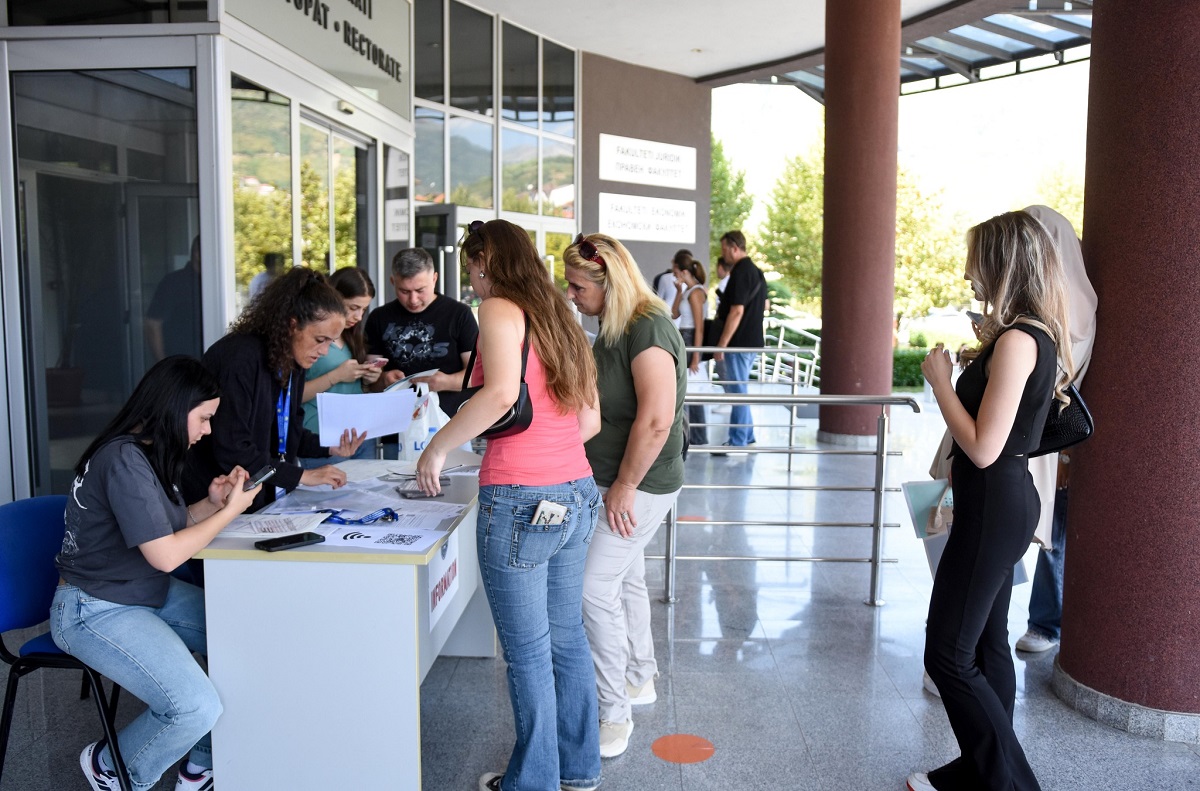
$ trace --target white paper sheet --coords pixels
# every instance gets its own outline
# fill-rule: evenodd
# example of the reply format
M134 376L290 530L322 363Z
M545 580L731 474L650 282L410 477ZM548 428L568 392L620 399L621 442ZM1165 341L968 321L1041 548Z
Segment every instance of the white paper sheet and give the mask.
M240 515L221 531L222 535L284 535L297 532L311 531L325 533L329 531L317 528L330 515L324 514L307 513L306 514L268 515L260 514Z
M374 438L404 432L410 424L416 400L415 390L408 389L385 393L351 394L319 393L316 400L320 427L319 439L323 446L332 447L340 443L343 432L348 429L355 429Z
M440 531L406 527L398 527L396 522L383 525L357 526L352 525L338 526L327 536L327 543L338 546L353 546L379 550L421 553L426 551L446 534Z

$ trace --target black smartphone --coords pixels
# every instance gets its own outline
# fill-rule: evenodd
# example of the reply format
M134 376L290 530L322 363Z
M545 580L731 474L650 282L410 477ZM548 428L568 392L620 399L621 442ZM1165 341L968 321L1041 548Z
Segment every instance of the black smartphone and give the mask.
M418 489L409 491L407 490L398 492L400 496L406 499L430 499L444 496L444 492L440 492L432 495L424 493L424 492Z
M276 470L271 464L267 464L248 478L243 487L243 491L249 491L269 479L276 474Z
M255 541L254 547L258 549L271 552L300 547L320 543L326 540L323 535L313 532L304 532Z

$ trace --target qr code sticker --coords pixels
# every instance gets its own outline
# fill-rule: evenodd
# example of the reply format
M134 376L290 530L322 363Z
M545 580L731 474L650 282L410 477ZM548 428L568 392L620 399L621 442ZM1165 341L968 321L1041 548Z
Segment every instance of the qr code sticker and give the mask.
M415 534L389 533L378 539L375 543L387 545L401 545L405 546L413 544L419 540L420 536Z

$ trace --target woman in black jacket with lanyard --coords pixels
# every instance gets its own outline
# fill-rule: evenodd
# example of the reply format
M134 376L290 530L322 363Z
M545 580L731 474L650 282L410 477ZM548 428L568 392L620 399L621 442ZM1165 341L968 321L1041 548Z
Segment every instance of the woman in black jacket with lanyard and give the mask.
M211 479L236 465L253 473L270 463L277 472L255 499L250 511L258 510L276 499L277 489L287 493L300 484L342 486L346 481L345 473L330 465L305 471L297 462L297 457L353 456L365 437L352 430L345 431L337 448L322 448L316 435L304 428L302 404L306 370L328 351L330 343L340 335L345 323L345 302L321 274L304 268L295 268L273 281L230 327L230 332L207 349L201 361L217 377L223 396L223 408L212 422L212 433L192 449L185 478L185 494L203 496Z

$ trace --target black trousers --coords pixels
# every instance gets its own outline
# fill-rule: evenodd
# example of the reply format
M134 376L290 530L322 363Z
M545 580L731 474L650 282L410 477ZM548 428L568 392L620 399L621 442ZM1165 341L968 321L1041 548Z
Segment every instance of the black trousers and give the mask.
M1040 787L1012 728L1015 699L1015 668L1008 640L1008 612L1011 595L1013 567L1028 547L1038 520L1040 502L1024 457L1002 457L986 469L978 469L963 454L955 457L952 472L955 508L952 530L936 573L927 626L925 667L939 690L962 757L930 773L930 782L940 791L1039 791Z
M691 404L686 407L689 424L689 443L693 445L703 445L708 444L708 430L705 424L707 422L705 406L700 404ZM695 345L695 328L680 329L685 346ZM691 356L688 352L685 365L689 363Z

